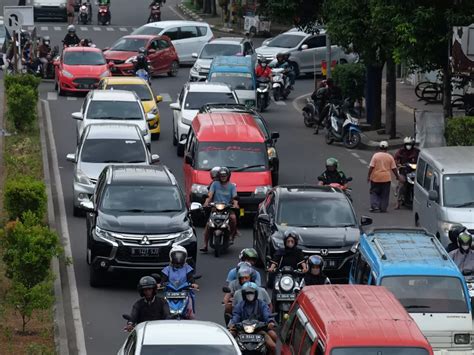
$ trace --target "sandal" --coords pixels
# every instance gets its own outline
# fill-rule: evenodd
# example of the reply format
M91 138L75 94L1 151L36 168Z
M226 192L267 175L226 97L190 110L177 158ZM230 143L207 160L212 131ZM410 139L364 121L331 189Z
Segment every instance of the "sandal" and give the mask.
M208 252L208 248L206 247L202 247L204 248L200 248L199 250L204 253L207 253Z

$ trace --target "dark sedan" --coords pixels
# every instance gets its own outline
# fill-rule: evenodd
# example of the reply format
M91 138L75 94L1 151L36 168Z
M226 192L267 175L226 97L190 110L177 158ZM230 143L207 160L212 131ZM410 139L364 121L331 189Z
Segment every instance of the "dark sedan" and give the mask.
M266 256L273 256L276 249L283 247L283 236L285 231L289 229L295 230L300 236L298 247L307 255L317 254L322 256L326 262L326 272L331 279L337 281L347 281L351 260L354 254L352 250L359 240L361 229L350 201L341 190L325 186L299 185L283 185L275 187L267 193L265 200L260 205L254 226L253 243L259 255L260 261L264 264ZM371 225L372 219L362 216L360 225Z

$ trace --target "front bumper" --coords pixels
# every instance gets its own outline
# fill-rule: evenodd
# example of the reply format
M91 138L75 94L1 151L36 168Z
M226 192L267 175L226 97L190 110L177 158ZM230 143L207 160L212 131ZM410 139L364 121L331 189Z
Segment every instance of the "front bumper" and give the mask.
M189 81L191 82L202 81L206 81L209 73L209 69L201 69L199 72L194 70L191 68L189 77Z
M64 76L61 76L58 81L58 85L60 86L61 90L71 92L87 92L91 90L96 89L101 78L86 77L88 78L80 78L76 77L72 78L68 78Z

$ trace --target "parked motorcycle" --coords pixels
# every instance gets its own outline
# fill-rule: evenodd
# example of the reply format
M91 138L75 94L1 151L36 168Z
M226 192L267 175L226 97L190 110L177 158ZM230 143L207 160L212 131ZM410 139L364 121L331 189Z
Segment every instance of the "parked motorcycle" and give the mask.
M361 139L361 130L359 124L359 120L349 113L347 107L348 102L346 101L343 105L332 103L328 103L329 107L328 120L326 124L327 131L326 136L326 143L331 144L335 141L343 143L346 148L351 149L357 148L359 146Z
M83 24L84 25L89 24L90 21L89 16L89 8L86 4L82 4L79 9L78 19L79 23Z
M210 203L208 207L212 209L207 223L208 227L208 233L210 233L209 243L210 247L214 249L214 253L215 257L219 257L223 251L227 250L230 244L230 213L233 207L229 204L219 203Z
M149 18L148 23L161 21L161 6L157 4L156 4L152 6L150 10L150 14Z
M302 284L304 275L304 272L295 270L290 266L285 266L276 273L273 290L273 311L277 313L277 320L281 323L284 319L284 317L288 312L297 295L302 288Z
M269 106L270 102L270 92L271 88L270 81L268 78L257 78L257 108L259 112L262 112Z
M110 24L111 19L110 10L108 5L101 5L99 6L98 15L98 24L104 25L109 24Z
M399 184L397 188L397 197L399 202L404 205L411 208L413 206L414 190L414 185L416 177L416 172L417 164L412 163L408 163L398 167L399 174L404 181ZM402 193L400 193L401 184L405 185Z
M319 115L318 108L316 104L313 99L307 97L306 102L306 103L302 110L303 120L304 123L306 127L312 127L316 124L318 124L318 120L317 118Z
M266 331L269 324L253 319L248 319L234 325L237 332L235 338L238 345L243 354L265 354L267 351L264 335L258 333L261 331Z
M285 69L283 68L272 68L272 84L273 96L275 101L279 101L281 99L286 99L291 91L290 87L290 83L288 79L286 74L284 73Z

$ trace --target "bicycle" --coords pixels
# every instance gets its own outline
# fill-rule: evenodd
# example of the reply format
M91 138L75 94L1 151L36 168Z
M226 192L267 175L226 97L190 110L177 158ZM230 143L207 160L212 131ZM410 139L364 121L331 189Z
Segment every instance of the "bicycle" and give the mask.
M424 81L419 83L415 88L415 94L419 100L423 100L431 103L442 102L443 98L443 89L442 84L428 81Z

